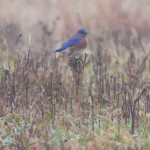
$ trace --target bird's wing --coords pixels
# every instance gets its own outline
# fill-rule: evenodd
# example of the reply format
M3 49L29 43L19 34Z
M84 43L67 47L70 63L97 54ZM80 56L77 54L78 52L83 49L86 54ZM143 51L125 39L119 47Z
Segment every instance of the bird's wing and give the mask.
M61 48L60 48L54 52L60 52L70 47L79 45L81 42L82 41L81 38L77 37L73 37L71 38L66 42L62 44Z

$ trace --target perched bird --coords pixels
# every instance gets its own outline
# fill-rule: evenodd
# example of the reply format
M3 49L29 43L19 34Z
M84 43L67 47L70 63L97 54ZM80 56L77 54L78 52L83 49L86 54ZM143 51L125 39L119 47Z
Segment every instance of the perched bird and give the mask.
M62 52L66 53L71 57L69 58L74 58L79 57L82 52L83 52L86 47L88 43L88 39L87 36L88 32L83 28L80 28L67 42L63 43L61 47L58 49L54 51L49 53L49 55L51 55L58 52Z

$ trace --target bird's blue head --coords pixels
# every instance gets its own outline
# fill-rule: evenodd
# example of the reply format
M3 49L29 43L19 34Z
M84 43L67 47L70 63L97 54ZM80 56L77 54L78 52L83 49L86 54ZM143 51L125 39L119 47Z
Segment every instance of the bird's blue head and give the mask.
M81 28L78 30L77 29L77 34L86 35L89 33L85 30L87 29Z

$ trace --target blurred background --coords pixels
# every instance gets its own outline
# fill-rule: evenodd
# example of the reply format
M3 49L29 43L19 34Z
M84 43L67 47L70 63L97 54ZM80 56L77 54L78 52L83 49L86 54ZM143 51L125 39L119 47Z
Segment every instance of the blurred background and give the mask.
M47 50L51 51L60 46L61 42L65 40L70 36L80 27L86 27L89 32L89 38L92 43L96 42L95 38L102 36L102 38L106 40L106 44L104 40L105 48L109 48L113 49L118 52L123 50L127 50L140 49L138 40L139 36L148 46L149 35L150 31L150 22L149 18L150 14L150 0L133 0L135 1L127 0L108 0L104 1L100 0L58 0L16 0L0 0L0 50L3 51L7 50L12 53L15 51L23 51L27 49L29 44L29 38L31 41L31 49L34 51L39 52Z

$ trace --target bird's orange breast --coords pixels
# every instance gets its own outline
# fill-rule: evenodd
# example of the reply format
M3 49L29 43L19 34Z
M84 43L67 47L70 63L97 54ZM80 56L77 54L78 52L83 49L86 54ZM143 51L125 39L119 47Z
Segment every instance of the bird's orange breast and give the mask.
M84 37L79 45L74 46L69 48L71 52L72 51L79 51L86 48L86 47L88 43L88 38L86 37Z

